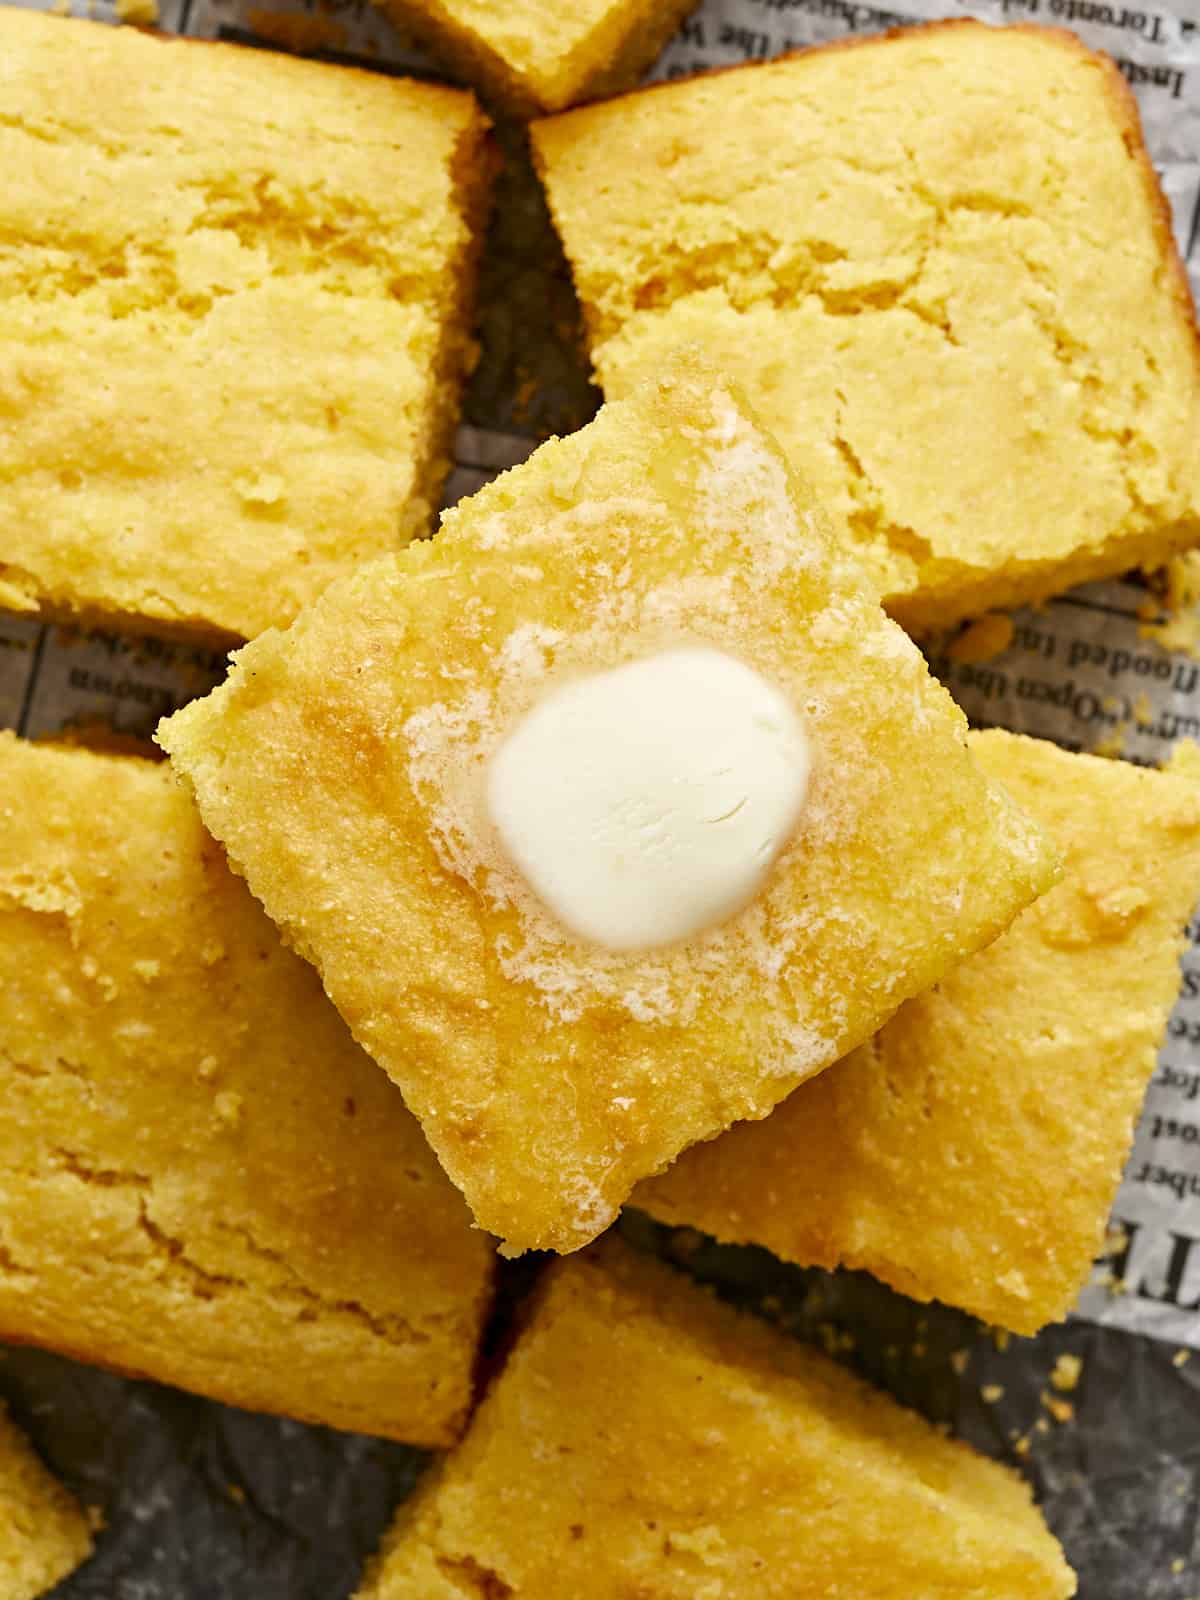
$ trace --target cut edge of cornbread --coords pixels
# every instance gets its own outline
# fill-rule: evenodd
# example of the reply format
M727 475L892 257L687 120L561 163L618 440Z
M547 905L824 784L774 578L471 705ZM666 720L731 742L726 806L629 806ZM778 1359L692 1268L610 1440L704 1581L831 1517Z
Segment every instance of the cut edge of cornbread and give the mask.
M434 102L458 102L461 117L448 167L454 214L462 225L463 237L433 283L434 297L427 302L411 301L413 312L424 316L432 332L434 347L426 368L420 404L426 427L413 456L413 491L394 529L396 549L433 531L444 483L454 459L453 443L464 385L479 355L472 329L474 299L494 179L503 159L489 132L492 123L469 90L402 80ZM169 637L231 645L245 641L271 622L287 622L290 618L254 616L254 605L224 606L224 619L184 609L148 585L133 604L99 598L68 583L52 583L0 555L0 609L84 628L116 625ZM378 79L368 68L324 65L273 52L261 52L274 71L326 72ZM245 47L212 40L142 33L158 47L189 50L246 55ZM75 26L75 19L53 20L36 13L20 13L34 25Z
M581 1255L551 1265L522 1307L518 1336L459 1447L437 1463L400 1508L365 1572L355 1600L453 1600L464 1583L472 1594L545 1593L546 1564L521 1562L521 1497L506 1507L496 1482L511 1465L516 1483L526 1454L535 1485L556 1458L570 1484L559 1504L542 1505L532 1490L533 1535L561 1548L568 1576L578 1581L586 1554L577 1547L587 1532L600 1533L604 1506L588 1507L587 1474L611 1472L611 1455L627 1449L640 1414L648 1445L620 1499L615 1568L636 1571L654 1592L683 1593L685 1582L726 1570L722 1592L749 1593L746 1570L724 1565L744 1541L753 1553L755 1486L763 1515L792 1506L798 1534L807 1522L854 1519L836 1492L842 1475L888 1517L902 1518L907 1501L923 1522L922 1538L945 1541L956 1519L963 1553L941 1546L940 1594L958 1559L971 1565L971 1594L982 1578L1009 1600L1066 1600L1077 1591L1075 1577L1021 1474L934 1427L928 1420L813 1347L719 1298L713 1289L610 1235ZM580 1447L570 1407L610 1340L646 1410L617 1392L610 1396L613 1439L601 1432L595 1466ZM858 1576L870 1556L852 1550L840 1575L834 1548L824 1548L804 1595L825 1593L824 1582ZM821 1437L787 1462L778 1434L795 1416ZM704 1496L705 1475L720 1472L725 1450L744 1466L727 1495ZM690 1394L710 1423L706 1431L689 1417ZM804 1500L809 1474L821 1485L816 1506ZM875 1528L864 1535L868 1550L887 1536ZM607 1594L608 1569L590 1594ZM771 1544L780 1538L768 1522L760 1528ZM578 1504L580 1525L566 1522Z
M535 63L521 68L455 14L445 0L375 0L381 10L443 60L456 73L505 113L523 120L562 111L574 105L627 87L659 54L698 0L613 0L605 16L589 27L553 64Z
M1153 570L1200 541L1200 475L1198 471L1183 515L1153 528L1115 532L1097 542L1080 546L1066 559L1023 560L1015 556L993 570L947 558L934 558L921 576L916 592L882 593L881 604L908 631L920 637L989 610L1038 603L1077 584L1118 574L1137 567ZM704 80L838 51L859 50L949 30L1024 33L1056 47L1099 70L1112 117L1146 198L1154 244L1171 300L1180 315L1200 393L1200 318L1172 226L1170 208L1147 150L1136 98L1112 57L1091 49L1071 30L1028 22L994 25L970 18L951 18L890 29L880 34L849 37L783 53L768 62L739 63L702 75ZM606 116L624 97L641 99L657 90L685 92L690 83L654 82L596 108L585 107L535 122L530 129L531 150L555 226L565 243L568 236L550 171L549 142L585 122L594 111ZM573 255L567 251L587 327L595 379L610 399L626 394L629 385L615 387L606 369L605 352L618 348L636 322L636 314L615 320L615 312L604 316L582 293ZM685 305L688 295L682 293L666 305Z
M35 1600L75 1570L92 1552L92 1539L87 1517L74 1498L45 1467L24 1435L0 1406L0 1600Z

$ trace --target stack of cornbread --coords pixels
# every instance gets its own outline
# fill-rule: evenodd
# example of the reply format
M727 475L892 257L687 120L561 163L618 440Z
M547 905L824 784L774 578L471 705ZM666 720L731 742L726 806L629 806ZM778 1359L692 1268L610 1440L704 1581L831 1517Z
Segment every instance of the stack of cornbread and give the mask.
M685 7L399 0L392 7L506 114L533 115L532 150L578 286L604 407L432 523L472 350L473 284L496 155L472 92L0 8L2 108L0 606L29 615L239 644L223 684L159 724L163 760L0 736L0 1335L237 1405L440 1450L358 1591L383 1600L1068 1597L1076 1580L1024 1482L766 1322L724 1304L611 1229L624 1207L803 1265L862 1267L898 1290L1027 1335L1066 1315L1090 1273L1177 986L1184 926L1200 893L1200 788L1185 759L1160 772L968 726L911 638L1200 544L1200 336L1134 106L1114 65L1056 31L947 23L602 100L654 56ZM88 1554L88 1521L15 1435L1 1453L0 1600L40 1594ZM555 1253L516 1309L493 1318L498 1258Z

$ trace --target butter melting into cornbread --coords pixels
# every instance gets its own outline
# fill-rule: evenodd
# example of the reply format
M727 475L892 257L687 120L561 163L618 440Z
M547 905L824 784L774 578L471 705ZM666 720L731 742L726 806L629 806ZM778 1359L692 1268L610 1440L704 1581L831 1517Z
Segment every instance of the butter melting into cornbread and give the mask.
M234 46L170 40L6 6L0 9L0 375L0 606L96 621L129 620L240 639L289 620L335 576L430 529L448 459L460 379L471 352L468 328L472 268L490 166L483 118L471 95Z
M525 1330L459 1447L403 1506L359 1600L460 1600L464 1595L570 1600L859 1600L1064 1600L1075 1592L1074 1578L1018 1476L956 1442L812 1350L719 1302L667 1268L610 1240L552 1271Z
M899 1004L998 933L1055 875L1045 837L969 759L964 719L907 638L875 605L816 504L724 386L707 372L682 371L647 386L448 512L439 537L337 583L285 633L271 631L238 654L227 682L160 725L158 737L196 793L205 820L296 949L313 961L355 1036L396 1081L479 1221L514 1248L577 1249L607 1226L637 1180L736 1120L765 1115L789 1090L874 1032ZM548 912L501 849L483 805L484 772L510 729L557 685L686 643L729 653L774 685L803 723L812 763L803 811L752 902L727 920L664 948L615 952L573 935Z
M476 1230L393 1087L352 1041L309 967L281 946L276 932L202 827L191 801L163 764L32 745L0 733L0 1298L0 1338L42 1344L78 1358L193 1389L227 1402L437 1447L451 1442L466 1421L478 1337L489 1300L493 1245Z
M1183 777L1060 750L1043 742L991 730L970 736L974 757L1056 838L1067 860L1064 880L1019 916L1007 933L906 1005L870 1043L788 1099L770 1118L687 1152L666 1174L636 1190L633 1202L665 1222L694 1225L724 1240L759 1244L798 1263L865 1268L908 1295L958 1305L991 1322L1027 1335L1070 1310L1097 1254L1167 1018L1178 993L1183 928L1200 893L1200 784Z
M1200 337L1167 206L1144 147L1135 103L1116 66L1067 32L957 21L813 51L645 91L536 124L533 144L586 313L596 370L607 396L619 396L681 345L699 344L741 385L790 458L837 513L889 612L918 631L1053 593L1082 580L1163 561L1200 537Z

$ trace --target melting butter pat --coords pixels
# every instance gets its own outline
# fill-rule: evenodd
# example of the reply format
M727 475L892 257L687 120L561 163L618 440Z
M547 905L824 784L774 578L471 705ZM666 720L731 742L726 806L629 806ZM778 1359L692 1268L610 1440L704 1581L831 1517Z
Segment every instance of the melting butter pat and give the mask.
M529 710L494 755L488 771L486 799L490 816L508 856L546 907L575 935L617 951L655 948L684 939L729 918L749 902L790 836L804 803L810 770L809 742L799 716L783 694L744 662L711 647L673 648L557 687Z

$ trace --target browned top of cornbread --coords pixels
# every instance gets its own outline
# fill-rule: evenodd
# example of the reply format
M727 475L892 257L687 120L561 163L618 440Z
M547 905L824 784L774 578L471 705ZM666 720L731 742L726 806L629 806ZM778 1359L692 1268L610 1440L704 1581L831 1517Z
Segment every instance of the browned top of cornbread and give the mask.
M763 1115L797 1083L869 1035L900 1003L998 932L1055 875L1045 838L968 759L964 720L910 642L863 591L858 567L841 559L818 505L711 372L679 369L534 456L447 514L440 537L336 585L286 633L269 632L237 656L227 683L160 725L158 738L194 789L207 822L294 946L314 962L355 1035L393 1077L482 1224L516 1248L578 1249L605 1227L636 1181L736 1119ZM665 949L617 954L574 937L545 910L497 844L479 790L489 757L517 718L568 674L603 669L684 641L714 646L742 658L787 696L807 725L814 767L801 821L754 902L722 925Z
M847 520L852 536L890 609L909 625L927 628L986 607L1041 596L1087 576L1162 559L1200 536L1200 348L1191 298L1130 92L1115 65L1064 31L958 22L913 29L653 89L537 124L533 141L589 321L596 364L607 394L619 394L682 343L699 342L740 382L789 455Z
M175 40L7 7L0 11L0 159L6 173L0 217L0 602L13 608L127 617L240 638L289 619L336 574L428 528L445 459L456 377L467 354L465 293L488 168L484 119L470 94L240 47Z
M22 1434L0 1408L0 1600L35 1600L75 1569L91 1552L92 1542L85 1515L73 1498L46 1470Z
M459 1447L404 1508L361 1592L362 1600L457 1600L464 1594L521 1596L521 1600L613 1600L830 1600L834 1596L934 1600L1059 1600L1074 1593L1074 1579L1018 1477L952 1440L815 1352L722 1304L664 1266L609 1241L552 1270L529 1324Z
M688 1152L666 1174L635 1191L634 1201L665 1221L692 1224L724 1239L758 1243L798 1263L866 1268L909 1295L945 1301L1025 1334L1069 1311L1097 1253L1168 1013L1178 993L1182 929L1200 892L1200 786L1187 779L1062 750L1040 741L994 731L971 735L974 755L1056 839L1067 859L1064 880L1019 916L1008 932L904 1007L870 1043L784 1103L770 1118Z
M201 825L189 798L164 764L33 745L0 733L0 1243L0 1336L47 1344L83 1359L158 1378L237 1404L431 1445L446 1445L466 1420L478 1334L489 1298L493 1249L440 1169L394 1087L354 1044L310 969L289 951Z

